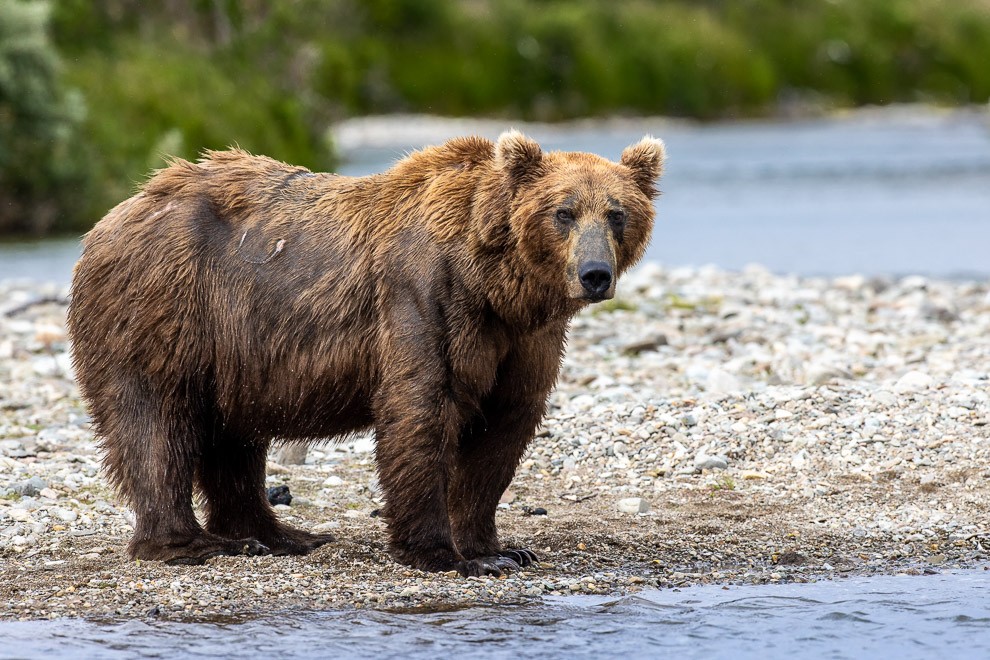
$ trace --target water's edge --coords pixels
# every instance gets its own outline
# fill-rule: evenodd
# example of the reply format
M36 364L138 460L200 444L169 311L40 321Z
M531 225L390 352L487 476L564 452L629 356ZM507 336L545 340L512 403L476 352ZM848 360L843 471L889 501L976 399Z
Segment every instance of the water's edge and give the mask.
M624 597L592 596L547 597L539 604L393 612L349 610L313 611L276 611L267 615L190 623L153 620L79 620L0 622L0 634L7 642L0 650L0 658L37 657L49 655L123 658L149 655L175 657L223 657L236 647L238 654L275 655L285 658L342 656L433 657L439 653L470 653L474 657L505 657L540 653L556 657L643 657L663 651L685 657L782 657L801 654L807 657L927 657L952 653L954 658L989 657L990 645L990 570L980 569L947 572L933 575L856 577L803 584L743 585L705 585L659 591L651 590Z

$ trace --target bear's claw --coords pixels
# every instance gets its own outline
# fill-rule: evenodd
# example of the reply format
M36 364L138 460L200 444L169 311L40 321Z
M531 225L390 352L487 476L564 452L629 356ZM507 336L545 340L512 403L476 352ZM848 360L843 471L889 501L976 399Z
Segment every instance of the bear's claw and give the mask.
M520 570L520 565L513 559L509 557L496 555L496 556L483 557L459 562L454 567L462 577L475 577L489 575L487 576L500 577L506 573Z
M532 550L522 548L516 549L505 549L498 552L499 557L507 557L511 559L521 567L526 567L539 562L538 556Z

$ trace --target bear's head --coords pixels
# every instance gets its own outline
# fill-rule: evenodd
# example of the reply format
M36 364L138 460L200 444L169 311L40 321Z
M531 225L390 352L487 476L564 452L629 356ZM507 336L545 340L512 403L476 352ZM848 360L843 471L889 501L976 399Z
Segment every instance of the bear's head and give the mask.
M509 131L500 136L495 147L495 166L504 175L511 199L509 217L510 229L516 240L517 250L527 268L550 294L568 299L576 306L613 298L617 277L640 259L650 239L655 214L653 200L657 195L656 183L662 172L665 154L662 140L648 136L625 149L617 163L589 153L571 152L544 152L536 142L516 131Z

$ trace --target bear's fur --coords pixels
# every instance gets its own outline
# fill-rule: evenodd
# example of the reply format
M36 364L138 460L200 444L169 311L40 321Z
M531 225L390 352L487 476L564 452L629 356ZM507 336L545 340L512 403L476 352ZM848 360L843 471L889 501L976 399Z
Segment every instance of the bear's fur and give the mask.
M585 153L546 152L518 132L507 132L496 143L471 136L413 153L382 174L359 178L314 173L237 150L207 153L198 163L177 160L148 181L141 192L111 210L85 238L83 254L75 270L68 321L78 379L102 443L108 475L134 509L137 524L128 551L135 558L197 563L217 554L302 554L332 539L292 528L278 521L264 493L265 455L272 440L306 442L375 429L377 461L393 557L421 570L492 574L532 561L532 552L503 550L496 535L495 509L541 419L559 369L569 318L585 304L613 296L616 277L641 257L652 231L654 187L664 161L663 143L650 137L624 150L619 164ZM201 495L207 517L203 530L192 511L194 489Z

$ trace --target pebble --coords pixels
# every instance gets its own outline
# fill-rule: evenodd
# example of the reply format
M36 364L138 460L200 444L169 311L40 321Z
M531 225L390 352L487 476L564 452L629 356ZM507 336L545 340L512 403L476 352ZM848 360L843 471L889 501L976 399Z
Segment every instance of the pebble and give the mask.
M267 488L267 498L270 504L274 506L281 505L287 506L291 504L293 498L287 485L280 485Z
M644 513L648 512L650 509L650 503L643 499L636 497L624 498L618 501L617 507L620 512L633 514Z
M31 497L38 496L42 491L48 487L48 483L39 477L35 476L25 481L20 482L13 485L12 490L19 495Z
M705 382L705 388L708 392L718 394L736 392L742 389L741 381L733 375L721 369L713 369L709 373Z
M666 336L661 334L654 337L625 344L622 349L624 353L632 355L638 355L643 352L656 351L662 346L668 345L668 341Z
M934 379L929 375L919 371L913 370L908 372L898 379L893 388L895 392L905 393L906 392L916 392L930 388L934 384Z
M20 508L10 508L5 511L13 521L20 522L32 522L32 518L28 510Z
M697 470L713 469L726 470L729 464L728 460L725 456L717 455L710 456L702 453L697 455L694 462L694 468Z
M68 509L60 508L56 508L53 512L56 517L60 520L64 522L74 522L79 518L79 514L74 511Z

